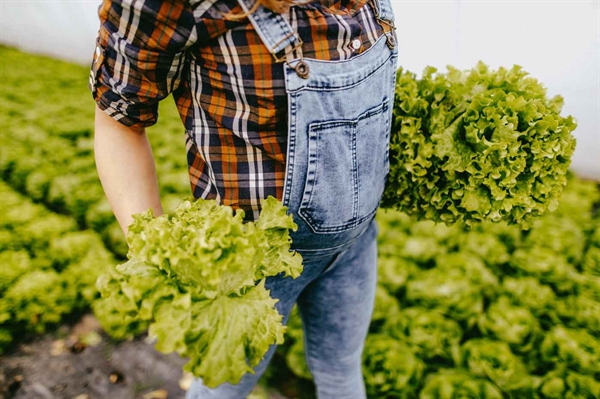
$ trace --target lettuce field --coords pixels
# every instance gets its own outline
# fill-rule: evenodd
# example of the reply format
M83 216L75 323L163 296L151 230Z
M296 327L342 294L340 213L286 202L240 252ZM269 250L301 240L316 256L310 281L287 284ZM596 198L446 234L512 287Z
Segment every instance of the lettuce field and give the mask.
M363 370L369 399L414 398L424 399L487 398L600 399L600 187L597 182L584 181L570 173L557 209L532 220L530 228L487 221L471 223L471 228L419 220L394 210L379 211L379 274L376 304L363 356ZM9 358L22 343L33 342L92 312L105 330L102 336L115 342L144 339L148 324L125 318L100 299L95 280L111 266L124 261L128 249L100 186L93 160L93 126L94 104L87 88L88 68L0 47L0 107L0 360ZM161 103L159 123L147 130L153 147L165 211L171 211L190 195L182 124L169 98ZM314 398L311 375L304 360L303 337L300 317L294 308L283 342L254 396L268 398L279 392L290 398ZM82 392L89 399L96 399L93 393Z

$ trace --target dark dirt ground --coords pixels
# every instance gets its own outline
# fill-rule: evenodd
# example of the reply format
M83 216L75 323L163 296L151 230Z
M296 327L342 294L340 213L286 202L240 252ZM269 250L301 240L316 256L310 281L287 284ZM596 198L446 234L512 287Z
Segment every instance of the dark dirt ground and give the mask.
M101 330L96 320L91 315L85 315L77 324L70 326L63 325L55 332L18 345L13 352L0 357L0 399L183 399L187 388L192 379L191 375L183 372L182 367L187 362L176 354L163 355L155 350L152 343L143 337L130 342L114 342ZM285 397L273 391L267 393L260 385L250 397L274 399L285 399Z

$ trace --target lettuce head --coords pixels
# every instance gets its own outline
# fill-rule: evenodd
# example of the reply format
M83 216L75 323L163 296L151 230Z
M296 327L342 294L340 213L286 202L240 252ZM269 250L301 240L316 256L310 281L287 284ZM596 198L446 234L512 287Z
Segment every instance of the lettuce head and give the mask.
M270 196L265 200L258 221L244 223L242 210L234 214L232 208L220 205L212 200L185 201L171 214L154 217L151 212L135 215L127 237L129 245L128 261L112 268L98 279L97 286L107 304L98 306L109 319L118 311L123 316L149 325L149 334L157 339L156 348L163 353L176 352L190 360L183 368L201 378L207 386L213 388L225 382L236 383L259 363L271 345L283 343L285 327L275 304L279 301L271 297L265 286L265 278L280 274L296 278L302 271L302 258L290 250L291 242L289 231L298 228L280 202ZM115 329L118 334L125 335L122 329Z
M461 71L449 65L447 73L439 73L432 67L425 68L422 79L417 79L415 74L401 69L397 71L394 112L390 141L390 169L382 206L396 208L419 218L452 224L458 222L470 226L480 221L504 221L528 228L532 220L549 210L554 210L567 181L567 172L575 147L575 140L571 132L576 128L576 121L570 116L564 117L560 115L564 100L559 96L548 98L545 87L518 66L493 70L480 61L471 71Z

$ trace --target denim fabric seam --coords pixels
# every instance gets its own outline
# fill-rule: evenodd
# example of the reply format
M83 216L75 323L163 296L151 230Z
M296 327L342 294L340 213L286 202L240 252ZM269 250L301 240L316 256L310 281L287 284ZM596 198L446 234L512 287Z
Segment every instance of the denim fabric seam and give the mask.
M276 53L280 51L288 45L292 43L294 36L291 36L280 43L278 47L274 46L278 44L275 38L271 34L270 29L257 29L257 33L265 38L268 42L268 48L271 53ZM280 32L289 32L288 26L286 24L282 16L278 15L274 15L270 17L271 21L274 20L280 29L279 33ZM253 18L257 26L268 26L268 22L262 18L261 13L260 5L258 10L251 17L251 21Z
M319 135L319 131L311 130L309 124L309 134L308 139L309 143L308 158L308 165L305 184L299 212L299 215L304 218L302 209L310 206L313 192L317 186L318 168L318 150L311 147L318 145Z
M302 255L306 253L313 253L329 251L335 251L339 249L347 246L348 247L352 246L354 242L360 238L366 231L366 229L355 237L341 244L329 247L325 249L321 248L292 248L298 252ZM373 215L370 216L373 217Z
M358 61L362 58L368 57L370 50L378 46L380 42L386 42L387 37L383 34L378 38L377 38L374 44L364 51L350 58L346 58L331 60L325 60L316 58L304 57L304 60L310 60L310 62L316 65L322 64L328 66L334 66L338 64L350 64L354 62ZM379 62L376 58L372 63L380 63L382 64L386 62L384 61ZM295 59L295 61L299 61L299 59Z
M329 129L335 127L347 125L351 124L353 128L362 120L386 111L388 109L389 99L386 95L382 103L364 111L354 119L339 119L315 122L309 123L309 130L318 130Z
M307 221L306 218L311 218L302 213L298 213L307 223L313 233L325 235L326 234L343 232L357 227L362 224L376 213L377 209L375 209L364 216L354 220L345 225L328 228L322 228L319 230L315 230L312 224L317 222L311 219L311 222ZM333 246L329 248L334 248Z
M378 105L366 110L354 119L338 120L312 123L308 125L309 133L309 163L300 207L297 214L304 220L314 233L319 234L323 234L335 232L341 232L358 226L375 213L377 208L365 215L359 217L360 202L360 183L358 173L356 135L357 137L356 127L360 121L383 113L388 120L389 97L385 96L384 100ZM350 126L352 143L351 147L352 151L352 171L353 195L352 199L353 205L352 214L352 218L350 222L336 226L325 226L310 215L310 210L313 204L313 193L318 185L319 153L315 143L319 140L318 133L324 130L346 125ZM386 141L389 134L390 133L386 133ZM384 126L387 128L387 121Z
M288 123L290 127L288 138L286 168L286 173L284 179L284 192L282 201L283 205L287 207L289 204L289 198L292 190L291 177L293 174L293 169L295 154L295 149L296 131L294 130L296 126L295 120L296 116L296 101L297 93L291 93L288 99L289 109ZM291 123L293 119L294 123Z
M389 56L377 69L371 71L364 76L358 78L351 83L347 84L342 83L340 86L335 85L317 86L308 84L303 86L299 88L290 90L290 93L294 93L302 91L316 91L321 92L334 91L338 91L347 89L352 88L360 84L373 75L378 72L381 68L385 68L387 62L393 57Z
M379 47L387 47L385 35L381 35L373 45L365 51L349 59L333 60L324 62L322 60L310 58L303 58L310 63L313 67L311 73L318 73L319 68L342 67L347 64L349 68L342 73L338 73L339 77L335 86L328 82L324 84L318 81L314 82L310 80L295 81L302 83L297 88L292 87L288 89L288 92L294 92L302 90L327 91L330 89L336 89L351 88L360 83L382 68L387 66L387 62L398 52L393 50L386 55L380 55L366 65L358 64L359 73L355 76L349 76L347 72L352 71L352 61L361 61L361 58L367 59L371 52L377 52ZM301 60L295 59L290 61L289 68L286 68L286 86L289 86L290 80L294 80L296 73L294 67L295 64ZM336 79L325 73L323 77L330 81ZM377 65L372 68L371 65Z
M386 126L386 145L385 168L385 173L386 177L389 173L390 169L389 153L390 149L390 134L392 126L393 113L393 109L387 113ZM396 74L394 70L391 74L391 87L393 87L395 92ZM395 63L398 57L398 56L396 51L392 57ZM395 93L391 93L394 97L392 103L393 105L395 98Z
M352 170L354 187L353 188L354 192L353 193L353 214L352 219L355 220L359 218L359 182L357 152L357 146L356 142L357 128L358 120L352 126L352 132L351 136L352 144L351 146L352 150ZM366 119L369 116L365 116Z

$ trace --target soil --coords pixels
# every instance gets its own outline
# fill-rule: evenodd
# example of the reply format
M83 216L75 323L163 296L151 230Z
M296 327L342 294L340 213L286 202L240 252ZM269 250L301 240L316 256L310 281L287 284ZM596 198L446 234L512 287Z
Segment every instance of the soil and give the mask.
M187 362L176 354L165 355L156 351L146 336L129 342L114 342L103 332L94 317L87 314L74 326L63 326L53 333L38 337L32 341L18 345L12 353L0 357L0 399L183 399L187 388L192 380L192 375L183 372L182 367ZM269 392L267 396L271 399L286 399L275 392Z

